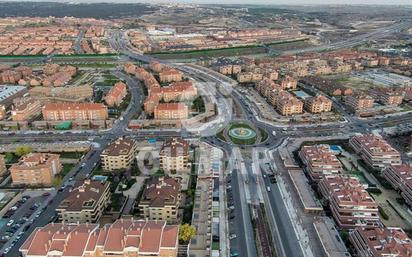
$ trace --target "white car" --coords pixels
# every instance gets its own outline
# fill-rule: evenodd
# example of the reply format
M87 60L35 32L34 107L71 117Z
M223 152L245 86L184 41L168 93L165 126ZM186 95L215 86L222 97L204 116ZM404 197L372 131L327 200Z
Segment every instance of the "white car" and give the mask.
M7 223L7 226L11 226L14 222L14 220L12 219L8 221L10 222Z
M235 234L231 234L229 237L230 240L234 239L238 236Z

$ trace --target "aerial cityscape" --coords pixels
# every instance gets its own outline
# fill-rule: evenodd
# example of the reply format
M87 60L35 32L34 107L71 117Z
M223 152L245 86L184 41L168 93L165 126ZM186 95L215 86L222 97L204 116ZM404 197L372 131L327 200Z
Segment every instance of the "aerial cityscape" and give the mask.
M412 3L382 1L359 3L331 1L319 4L300 1L274 4L243 0L218 3L203 1L138 2L137 1L0 1L0 257L338 257L412 257Z

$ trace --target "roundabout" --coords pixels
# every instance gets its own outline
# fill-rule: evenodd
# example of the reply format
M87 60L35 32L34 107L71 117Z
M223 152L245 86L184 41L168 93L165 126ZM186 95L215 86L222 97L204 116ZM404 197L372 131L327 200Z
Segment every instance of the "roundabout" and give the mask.
M223 141L231 143L237 145L254 145L263 141L267 137L266 132L255 127L248 122L244 121L240 121L238 122L234 122L230 123L227 127L218 134L218 137Z
M229 137L234 138L240 140L249 140L253 139L257 135L255 131L249 128L245 127L238 127L230 129L228 133Z

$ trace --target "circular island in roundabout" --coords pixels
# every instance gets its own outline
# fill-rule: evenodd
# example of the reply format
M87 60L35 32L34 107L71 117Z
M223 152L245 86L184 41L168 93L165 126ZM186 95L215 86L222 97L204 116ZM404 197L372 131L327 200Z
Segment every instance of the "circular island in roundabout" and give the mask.
M233 122L227 126L227 127L218 134L218 137L222 140L238 145L252 145L263 141L267 138L267 134L262 130L256 128L252 125L245 122Z

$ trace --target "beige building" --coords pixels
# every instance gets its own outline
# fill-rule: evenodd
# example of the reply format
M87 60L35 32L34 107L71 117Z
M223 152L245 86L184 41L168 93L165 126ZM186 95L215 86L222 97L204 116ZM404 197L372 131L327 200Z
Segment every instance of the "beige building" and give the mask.
M349 144L360 157L371 167L378 170L382 170L384 168L389 165L401 165L401 158L400 153L389 144L381 137L373 134L367 134L365 135L360 135L350 138Z
M13 184L18 185L47 186L51 186L53 181L54 176L61 172L62 166L60 162L59 155L54 154L42 153L30 153L21 157L19 161L11 166L9 170L10 170L12 181Z
M349 239L358 257L407 257L411 256L412 246L412 241L406 233L400 228L394 228L358 228L350 232Z
M178 82L182 80L183 78L183 73L175 69L171 68L164 68L159 74L159 79L161 83L176 82Z
M0 154L0 176L2 176L6 173L7 169L6 167L5 156Z
M162 103L158 105L157 105L154 110L154 118L157 119L161 120L182 119L187 119L189 114L189 111L187 105L183 103Z
M15 121L26 121L40 115L42 110L42 106L40 101L30 97L23 97L21 98L15 99L13 102L13 108L11 114L12 120Z
M365 189L365 186L355 177L340 175L332 175L328 176L324 176L318 184L320 193L321 193L325 200L327 200L333 217L340 228L347 229L352 229L358 227L379 227L381 224L378 212L378 205Z
M139 209L140 213L145 219L160 220L165 220L171 222L177 222L178 213L178 209L180 205L181 201L181 194L180 189L181 189L179 181L173 178L169 177L154 177L148 184L144 190L142 198L139 204Z
M110 183L108 182L93 181L86 179L86 180L77 182L67 196L56 209L60 221L68 223L97 223L105 210L109 204L110 198Z
M330 112L332 108L332 101L330 100L326 97L322 95L317 95L317 96L306 99L305 102L304 106L307 111L313 113L319 113L326 112Z
M355 94L347 97L346 96L345 102L348 107L353 111L357 111L361 110L373 108L374 98L368 95L362 94Z
M400 191L401 195L405 200L406 203L410 206L412 206L412 168L411 164L404 164L397 165L390 165L383 169L382 173L384 177L392 186L395 190Z
M303 104L301 101L294 97L290 97L292 98L288 98L280 99L277 104L276 107L277 110L281 115L288 116L296 114L301 114L303 111Z
M185 140L178 138L173 138L167 140L163 145L160 151L160 165L162 169L171 175L180 172L188 170L189 162L189 144Z
M43 118L45 120L52 121L56 121L63 120L61 121L70 120L104 120L108 119L108 110L106 106L102 104L98 103L51 103L45 105L42 110Z
M6 118L6 109L4 105L0 104L0 120L2 120Z
M130 169L134 161L137 154L137 146L136 142L132 139L119 138L115 141L110 143L102 153L101 156L103 170L108 171L117 171Z
M329 175L333 175L340 174L343 170L342 164L336 156L330 149L330 145L320 144L322 145L304 146L302 147L299 153L299 157L300 157L310 178L314 181L318 181L325 176Z

